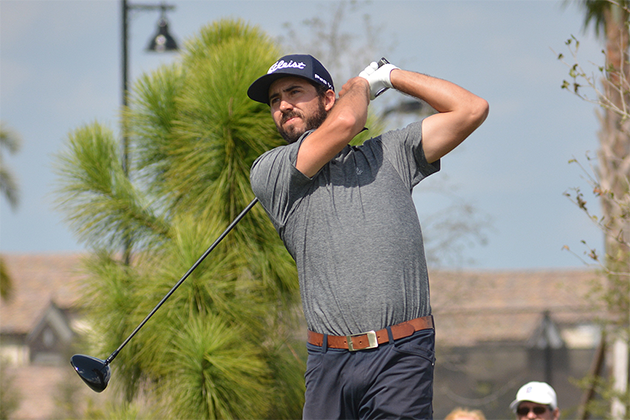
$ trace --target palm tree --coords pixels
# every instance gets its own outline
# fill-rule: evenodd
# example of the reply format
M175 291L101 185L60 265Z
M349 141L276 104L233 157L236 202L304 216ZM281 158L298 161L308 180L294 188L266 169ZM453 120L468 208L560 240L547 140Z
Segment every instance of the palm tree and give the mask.
M58 156L58 203L77 235L95 252L85 261L86 279L83 306L91 319L93 351L105 354L116 348L253 197L249 184L249 168L258 155L283 142L269 118L268 108L246 98L247 86L280 55L276 46L265 33L240 21L223 20L203 28L198 35L189 40L180 62L140 77L132 91L129 108L122 111L129 131L133 159L128 178L123 171L114 132L97 122L75 129L69 136L67 149ZM292 350L297 322L298 283L294 264L261 207L255 207L196 270L116 359L113 376L129 402L142 392L166 417L189 418L300 418L303 398L303 356ZM128 266L117 252L125 243L133 248L134 259Z
M4 162L2 153L0 153L0 191L7 200L10 206L14 209L17 207L19 199L17 183L14 176ZM21 143L20 137L0 123L0 152L5 149L11 153L15 153L20 149ZM12 282L3 259L0 257L0 298L6 300L10 298L13 288Z
M608 1L594 0L580 0L585 13L584 25L594 24L596 34L605 38L605 64L604 97L601 103L610 105L604 108L600 120L601 126L599 137L601 149L598 154L600 166L598 171L603 190L610 191L617 198L628 194L628 179L630 179L630 123L627 112L625 116L617 110L626 110L630 103L629 83L630 79L630 53L629 0ZM621 242L610 235L606 239L607 255L614 256L620 251L627 255L630 250L625 244L630 243L630 224L627 228L611 228L611 231L625 231L626 240ZM602 203L604 213L612 223L623 223L622 218L618 217L618 207L603 194ZM618 260L623 265L628 266L630 259Z
M605 265L608 276L608 289L603 297L607 301L612 325L627 333L617 334L613 345L625 349L625 362L613 361L616 366L625 366L625 372L619 372L619 368L613 368L614 389L625 395L625 402L618 398L613 399L612 413L614 418L625 418L625 413L630 413L630 402L627 373L630 315L629 299L630 293L630 216L628 212L630 202L630 115L627 110L630 105L630 1L626 0L603 1L599 0L579 0L585 14L584 24L585 28L592 22L597 36L603 36L606 44L603 86L604 90L599 100L602 107L599 117L600 121L598 161L598 176L601 192L599 196L602 207L604 224L606 260Z

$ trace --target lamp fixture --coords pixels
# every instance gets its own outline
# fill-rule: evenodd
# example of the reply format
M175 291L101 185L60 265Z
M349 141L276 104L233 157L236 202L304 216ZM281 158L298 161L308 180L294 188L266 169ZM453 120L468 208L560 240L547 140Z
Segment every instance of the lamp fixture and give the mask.
M168 22L165 16L165 11L163 8L162 15L158 22L158 27L157 32L151 40L148 45L146 50L149 51L161 53L165 52L176 51L179 49L177 43L173 37L169 32L168 27Z

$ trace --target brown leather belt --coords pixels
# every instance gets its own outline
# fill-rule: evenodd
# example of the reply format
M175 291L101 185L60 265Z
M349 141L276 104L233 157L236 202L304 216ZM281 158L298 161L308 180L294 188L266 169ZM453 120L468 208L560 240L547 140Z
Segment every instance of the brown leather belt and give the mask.
M389 337L386 328L378 331L369 331L364 333L347 336L336 336L328 335L327 340L327 348L344 349L354 351L375 348L384 343L389 342ZM434 328L433 317L431 315L419 318L397 324L390 327L392 334L394 340L409 337L417 331ZM323 346L324 334L308 331L308 343L319 347Z

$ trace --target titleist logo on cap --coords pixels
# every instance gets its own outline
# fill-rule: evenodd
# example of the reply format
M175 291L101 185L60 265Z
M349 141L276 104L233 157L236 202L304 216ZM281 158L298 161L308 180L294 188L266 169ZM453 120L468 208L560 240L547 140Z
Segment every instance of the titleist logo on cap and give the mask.
M287 68L291 68L304 69L307 65L303 62L296 62L292 60L288 61L290 62L285 62L284 60L280 60L277 62L269 68L268 73L269 74L281 69Z
M327 86L331 89L333 89L333 87L328 81L317 74L314 74L314 77Z

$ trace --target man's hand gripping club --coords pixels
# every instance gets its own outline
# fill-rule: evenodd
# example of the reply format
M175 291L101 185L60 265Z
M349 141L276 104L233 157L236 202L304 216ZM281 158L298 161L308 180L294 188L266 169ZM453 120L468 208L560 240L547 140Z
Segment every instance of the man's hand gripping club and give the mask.
M388 89L393 87L391 81L390 75L392 70L397 69L399 67L389 63L384 57L378 62L373 62L364 69L358 76L361 77L368 81L370 88L370 99L373 100Z

